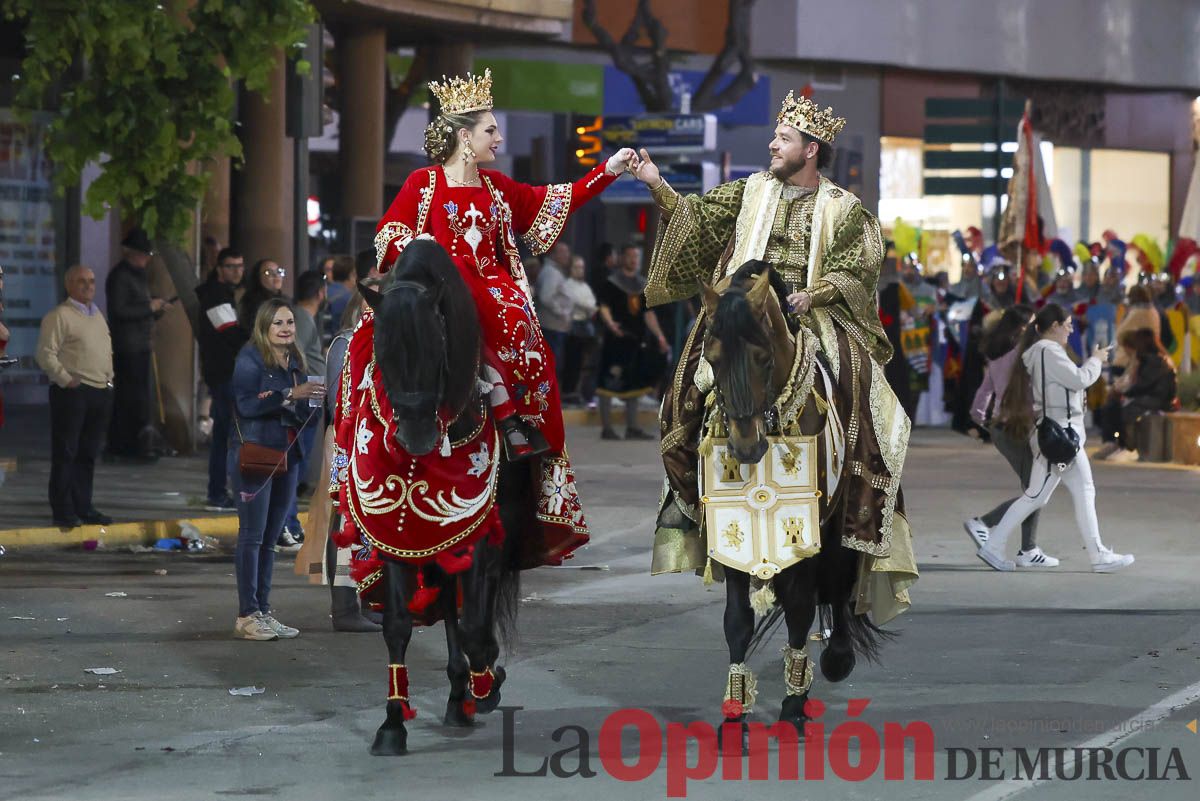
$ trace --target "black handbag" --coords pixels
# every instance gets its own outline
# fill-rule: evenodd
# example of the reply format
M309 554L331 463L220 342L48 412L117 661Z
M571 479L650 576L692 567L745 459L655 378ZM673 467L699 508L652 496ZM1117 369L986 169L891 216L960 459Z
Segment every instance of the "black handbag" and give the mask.
M1045 350L1042 354L1042 381L1043 415L1037 426L1037 439L1040 452L1051 464L1068 465L1076 458L1080 445L1078 434L1070 424L1071 417L1070 392L1064 389L1067 397L1068 425L1064 427L1046 415L1047 401L1045 371Z

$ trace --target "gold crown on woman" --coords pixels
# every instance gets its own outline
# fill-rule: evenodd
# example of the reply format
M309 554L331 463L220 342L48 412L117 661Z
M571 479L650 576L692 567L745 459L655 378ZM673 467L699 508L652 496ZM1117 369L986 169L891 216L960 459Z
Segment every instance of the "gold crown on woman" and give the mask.
M835 116L831 106L822 110L808 98L803 96L796 98L790 90L783 103L777 118L777 123L788 125L823 142L832 145L834 139L846 125L846 119Z
M441 83L434 81L427 85L438 101L441 114L463 114L476 111L489 110L493 109L493 100L491 95L492 75L489 67L480 77L468 72L464 78L458 76L448 79L444 75Z

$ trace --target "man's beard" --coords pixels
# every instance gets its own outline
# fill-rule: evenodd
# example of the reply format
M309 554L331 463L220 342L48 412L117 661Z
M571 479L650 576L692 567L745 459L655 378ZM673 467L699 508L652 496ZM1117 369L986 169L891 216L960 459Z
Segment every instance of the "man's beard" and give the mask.
M799 156L798 160L790 161L784 158L781 154L782 163L777 167L772 167L770 170L774 177L781 182L785 182L799 172L804 169L807 164L807 158L803 155Z

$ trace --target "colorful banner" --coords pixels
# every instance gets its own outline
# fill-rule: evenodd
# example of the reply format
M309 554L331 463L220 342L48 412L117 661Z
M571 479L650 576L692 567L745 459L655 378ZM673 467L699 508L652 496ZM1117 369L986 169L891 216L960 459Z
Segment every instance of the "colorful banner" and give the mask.
M46 378L34 361L41 319L58 303L58 294L55 210L56 203L51 184L51 168L43 145L47 120L36 118L29 122L20 121L9 111L0 109L0 264L5 268L3 321L12 334L6 354L20 358L20 364L0 373L0 383L7 385L22 384L46 384Z

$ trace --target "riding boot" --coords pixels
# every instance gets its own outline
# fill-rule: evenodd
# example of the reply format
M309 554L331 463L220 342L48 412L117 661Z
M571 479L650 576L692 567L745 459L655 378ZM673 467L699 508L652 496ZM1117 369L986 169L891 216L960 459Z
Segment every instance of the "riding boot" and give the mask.
M519 461L543 454L550 450L549 444L538 429L528 425L518 415L511 415L496 421L502 435L506 456L509 462Z
M331 612L332 624L335 631L363 633L370 632L378 632L382 630L382 626L364 617L361 611L356 589L349 587L335 587L331 588L332 605Z
M336 586L336 548L331 538L326 545L326 568L331 594L331 616L333 629L337 631L357 633L378 632L382 629L381 625L368 619L362 614L358 594L355 587Z

